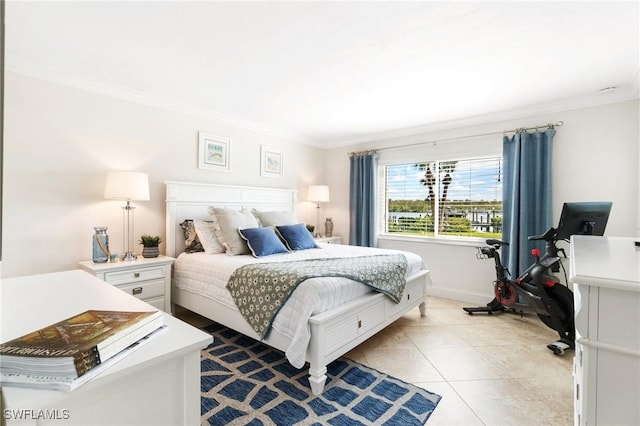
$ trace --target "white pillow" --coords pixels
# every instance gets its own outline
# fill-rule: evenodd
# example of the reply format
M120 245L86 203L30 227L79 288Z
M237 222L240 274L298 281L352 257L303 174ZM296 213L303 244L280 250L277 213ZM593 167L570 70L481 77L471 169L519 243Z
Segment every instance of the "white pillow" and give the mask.
M194 220L193 223L198 238L207 254L225 253L225 247L220 242L216 235L214 221Z
M238 229L252 228L259 227L258 220L248 211L238 211L227 208L220 208L210 207L209 211L212 213L215 232L219 241L224 247L226 253L230 255L249 254L250 250L245 240L238 234Z
M294 213L289 211L259 211L255 209L252 209L252 213L258 220L261 224L262 227L292 225L299 223Z

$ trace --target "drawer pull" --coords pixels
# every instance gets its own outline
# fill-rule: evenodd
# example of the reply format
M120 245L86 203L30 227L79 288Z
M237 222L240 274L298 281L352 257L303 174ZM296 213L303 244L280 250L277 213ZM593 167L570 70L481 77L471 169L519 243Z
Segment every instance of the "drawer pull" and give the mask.
M361 328L362 327L362 323L361 320L358 320L358 328Z
M410 294L407 294L407 299L409 302L410 298Z
M579 354L579 359L580 367L582 367L583 363L583 352L581 348L580 347Z
M139 278L140 277L140 273L139 272L135 272L134 275L135 278Z
M143 287L136 287L132 289L132 293L133 295L137 295L142 294L143 290Z

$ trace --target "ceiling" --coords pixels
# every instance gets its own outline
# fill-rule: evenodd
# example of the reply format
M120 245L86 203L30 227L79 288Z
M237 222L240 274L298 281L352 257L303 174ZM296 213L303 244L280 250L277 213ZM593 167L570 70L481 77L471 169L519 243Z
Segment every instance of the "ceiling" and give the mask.
M108 93L192 112L318 146L330 147L417 133L639 98L639 2L478 2L268 2L106 1L40 2L9 0L6 4L6 69ZM616 90L600 93L601 88L617 86Z

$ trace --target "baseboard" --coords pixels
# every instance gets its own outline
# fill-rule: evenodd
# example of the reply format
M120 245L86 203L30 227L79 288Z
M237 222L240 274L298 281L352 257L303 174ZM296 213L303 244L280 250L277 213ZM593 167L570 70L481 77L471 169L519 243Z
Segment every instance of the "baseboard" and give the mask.
M489 287L486 294L479 294L471 293L449 288L445 288L432 286L428 288L428 295L460 301L469 303L470 305L484 306L493 299L493 293Z

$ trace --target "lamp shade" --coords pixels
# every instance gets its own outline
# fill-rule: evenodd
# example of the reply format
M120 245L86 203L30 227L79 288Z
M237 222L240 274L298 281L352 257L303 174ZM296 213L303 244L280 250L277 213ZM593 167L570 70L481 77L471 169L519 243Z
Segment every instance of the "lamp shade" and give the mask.
M311 185L308 190L308 200L319 203L320 202L330 202L330 196L329 187L325 185Z
M145 201L150 199L148 176L146 173L125 171L110 171L107 175L104 193L104 198L109 199L130 200L136 200Z

